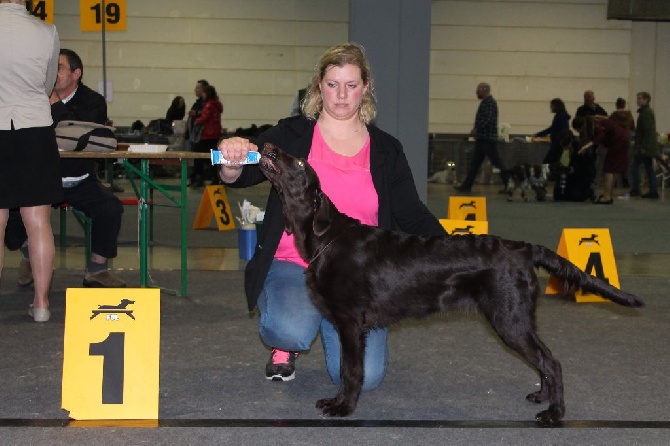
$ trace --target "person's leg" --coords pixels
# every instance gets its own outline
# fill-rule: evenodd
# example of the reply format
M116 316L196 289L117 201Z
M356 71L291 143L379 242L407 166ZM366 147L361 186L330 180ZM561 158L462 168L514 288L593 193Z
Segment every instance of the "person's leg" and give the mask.
M614 173L604 173L604 183L603 194L601 200L604 201L608 201L612 200L614 187L615 177Z
M258 300L258 306L260 311L259 334L264 343L271 347L293 352L309 350L317 333L323 317L311 302L308 295L303 267L290 262L274 260L272 264Z
M7 226L7 222L9 217L9 209L0 209L0 242L3 242L0 245L0 277L1 279L4 265L4 255L5 235L5 231Z
M653 157L649 156L644 156L644 166L646 173L648 181L649 188L649 192L648 192L650 196L658 196L657 185L657 180L656 173L654 167Z
M480 167L484 160L486 156L484 148L482 146L481 141L477 141L475 144L469 168L468 173L465 180L460 184L459 189L463 190L467 190L471 189L475 179Z
M631 196L639 196L641 191L640 187L641 183L640 172L640 166L641 158L638 154L632 158L630 175L631 187L629 194Z
M120 231L124 209L122 203L110 190L106 188L96 179L87 179L75 187L64 189L64 198L72 207L82 212L92 219L91 238L91 258L87 260L87 270L84 282L85 286L114 288L119 287L125 287L126 283L108 271L107 259L117 257L118 236Z
M51 207L47 205L42 206L28 207L21 208L21 214L28 236L29 255L33 273L35 294L33 304L35 308L48 308L49 304L49 292L53 271L53 265L55 253L54 239L49 217Z
M499 153L498 149L498 145L497 141L486 141L486 155L489 159L492 165L500 170L501 181L502 181L504 187L506 187L509 180L509 172L506 168Z
M362 391L368 391L374 389L380 385L385 375L388 362L388 328L371 330L367 333L365 341L364 376ZM340 373L341 351L341 346L339 336L333 325L328 320L324 318L321 324L321 336L325 355L327 370L334 384L340 385L341 381Z

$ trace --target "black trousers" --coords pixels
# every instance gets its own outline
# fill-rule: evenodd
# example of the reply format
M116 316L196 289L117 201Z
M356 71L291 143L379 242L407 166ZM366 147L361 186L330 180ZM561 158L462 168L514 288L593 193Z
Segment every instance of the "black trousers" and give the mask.
M464 189L470 189L473 184L480 167L487 156L491 164L499 169L503 184L506 188L509 177L508 172L503 164L497 149L497 141L493 140L477 140L474 149L467 177L461 185Z
M63 188L64 201L92 219L92 252L107 258L115 258L117 254L118 237L120 230L124 208L121 202L109 189L105 188L95 176L91 176L72 188Z

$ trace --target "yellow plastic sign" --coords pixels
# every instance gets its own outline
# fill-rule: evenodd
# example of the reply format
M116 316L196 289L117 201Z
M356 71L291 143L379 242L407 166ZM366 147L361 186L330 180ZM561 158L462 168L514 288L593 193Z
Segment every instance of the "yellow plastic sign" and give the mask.
M482 234L488 234L488 221L457 220L447 219L439 219L440 224L442 225L449 235Z
M582 270L607 282L616 288L620 288L620 286L609 229L603 228L593 229L585 228L583 229L563 229L557 252L561 256L569 260ZM592 293L585 293L580 290L575 295L575 301L580 302L610 302ZM560 281L552 275L545 290L545 294L563 294Z
M102 419L158 419L159 397L160 315L160 290L143 288L89 289L68 288L66 294L66 308L62 392L62 408L70 412L70 418L81 420Z
M453 220L483 221L487 221L486 202L486 197L460 196L450 196L449 202L447 218Z
M54 0L26 0L26 7L29 13L43 21L48 23L53 24L54 18L53 16L54 12Z
M105 31L126 31L126 0L112 0L104 2L104 8L102 0L80 0L80 19L81 31L102 31L102 25L104 20L105 27Z
M193 229L198 229L209 228L212 218L214 216L219 231L235 229L235 223L232 212L225 189L222 185L206 186L201 201L194 220Z

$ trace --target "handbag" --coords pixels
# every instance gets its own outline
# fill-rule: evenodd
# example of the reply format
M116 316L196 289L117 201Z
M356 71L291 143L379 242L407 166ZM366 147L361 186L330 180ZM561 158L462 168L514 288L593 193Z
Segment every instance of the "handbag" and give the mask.
M114 133L115 128L91 122L81 121L65 120L57 123L55 130L57 143L59 151L78 151L101 152L112 151L117 149L117 139Z

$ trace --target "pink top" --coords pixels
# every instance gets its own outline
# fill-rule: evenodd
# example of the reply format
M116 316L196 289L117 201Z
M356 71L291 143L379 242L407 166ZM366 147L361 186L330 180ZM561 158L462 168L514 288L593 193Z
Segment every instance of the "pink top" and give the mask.
M370 170L370 140L369 135L360 151L355 155L350 157L337 154L329 148L323 137L317 124L314 131L310 153L307 160L317 173L321 183L322 190L340 211L351 217L359 220L365 225L378 226L378 196L374 187ZM306 267L307 263L301 258L294 244L294 237L284 232L274 257L278 259L292 262Z

